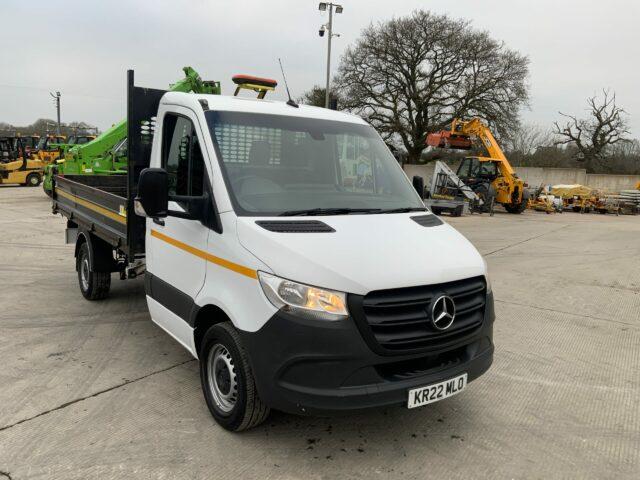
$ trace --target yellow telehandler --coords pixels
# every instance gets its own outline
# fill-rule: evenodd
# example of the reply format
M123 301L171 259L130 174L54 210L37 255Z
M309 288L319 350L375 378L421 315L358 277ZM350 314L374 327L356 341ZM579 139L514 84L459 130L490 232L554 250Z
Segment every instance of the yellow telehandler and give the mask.
M457 176L482 199L486 208L491 208L494 202L503 205L507 212L518 214L522 213L527 207L529 195L525 190L526 185L523 180L518 177L487 125L477 118L467 121L456 119L452 122L451 129L428 134L426 144L433 147L470 150L473 146L475 141L480 141L489 156L465 157L457 170Z

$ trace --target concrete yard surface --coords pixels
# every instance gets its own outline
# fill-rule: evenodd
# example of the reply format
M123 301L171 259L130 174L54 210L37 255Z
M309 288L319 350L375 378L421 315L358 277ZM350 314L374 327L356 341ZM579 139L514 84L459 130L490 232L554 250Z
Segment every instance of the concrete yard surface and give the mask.
M297 417L274 412L263 426L237 435L225 431L212 420L201 393L197 362L148 318L142 280L121 281L114 275L110 299L88 303L78 290L72 247L64 244L64 220L51 214L49 201L40 188L0 187L0 480L49 479L309 479L640 478L640 217L541 213L477 215L447 220L468 237L487 258L496 299L495 358L493 367L460 394L448 400L412 411L398 407L327 418Z

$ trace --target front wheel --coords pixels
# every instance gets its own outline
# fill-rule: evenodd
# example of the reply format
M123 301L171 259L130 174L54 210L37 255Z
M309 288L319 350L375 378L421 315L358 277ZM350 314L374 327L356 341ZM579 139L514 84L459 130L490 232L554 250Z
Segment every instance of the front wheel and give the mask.
M36 187L41 184L41 179L40 175L36 173L33 173L28 175L26 181L26 185L32 187Z
M519 203L504 204L505 209L508 213L515 214L519 214L523 213L526 209L528 205L529 196L526 191L523 194L521 199Z
M205 333L199 353L201 382L206 402L209 409L216 422L226 429L232 431L240 431L249 429L262 423L269 416L269 409L261 400L258 394L248 357L237 331L228 321L213 326Z

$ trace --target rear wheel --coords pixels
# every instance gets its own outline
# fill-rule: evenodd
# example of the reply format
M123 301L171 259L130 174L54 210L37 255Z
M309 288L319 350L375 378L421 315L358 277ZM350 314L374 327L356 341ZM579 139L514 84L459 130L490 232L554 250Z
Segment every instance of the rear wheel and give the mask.
M269 414L269 409L259 398L248 357L237 331L228 321L213 326L205 333L199 353L201 382L206 402L209 409L216 422L226 429L232 431L242 431L256 426L263 422Z
M39 174L35 173L32 173L27 176L26 181L26 185L31 187L35 187L41 184L41 178Z
M111 278L110 272L97 272L92 270L88 244L85 242L80 247L77 258L77 268L79 284L82 295L89 300L98 300L106 298L109 294Z

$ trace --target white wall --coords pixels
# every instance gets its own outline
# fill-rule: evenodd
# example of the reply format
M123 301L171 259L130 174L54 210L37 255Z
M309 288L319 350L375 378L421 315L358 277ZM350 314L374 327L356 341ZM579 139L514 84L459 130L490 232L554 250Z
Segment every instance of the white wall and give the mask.
M610 193L616 193L622 190L633 189L640 180L640 175L587 174L585 169L571 168L520 167L519 167L515 169L519 177L532 187L543 185L570 184L579 184ZM433 174L435 162L431 162L426 165L404 165L404 169L410 181L414 175L422 176L427 187Z

